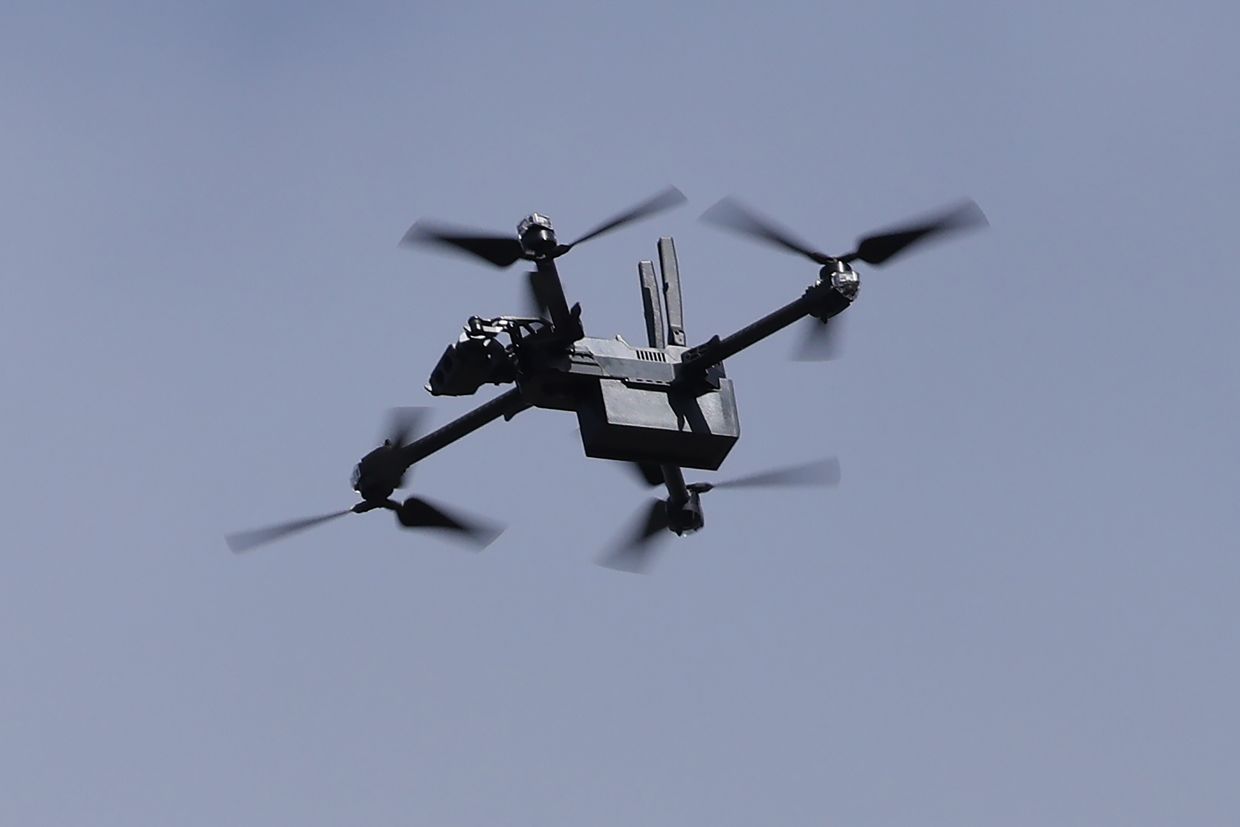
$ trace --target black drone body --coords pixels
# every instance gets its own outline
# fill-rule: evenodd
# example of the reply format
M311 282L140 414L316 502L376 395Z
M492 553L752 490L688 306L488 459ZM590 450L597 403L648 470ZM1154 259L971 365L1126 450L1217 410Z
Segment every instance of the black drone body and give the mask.
M234 550L242 550L344 514L383 509L393 511L402 526L447 529L483 545L499 534L493 527L455 515L420 498L392 501L411 465L489 423L535 407L575 413L586 456L630 463L648 485L665 487L668 496L651 501L639 514L635 532L614 550L608 564L633 571L645 563L652 540L658 535L691 533L705 525L700 495L715 488L768 485L831 484L839 480L838 462L825 460L716 483L686 483L682 469L718 470L740 436L736 394L724 367L725 360L793 323L807 319L810 350L823 357L830 348L835 324L827 324L857 299L860 280L850 262L881 264L913 244L933 236L985 222L972 201L918 223L863 239L853 253L836 257L817 252L733 200L724 199L702 218L801 254L819 265L818 277L799 297L733 334L689 347L684 325L680 273L673 238L661 237L658 246L658 274L652 260L637 264L648 338L643 346L632 345L619 336L605 339L585 335L580 305L569 306L555 261L583 241L685 201L672 187L566 245L559 242L550 218L535 212L520 222L515 237L483 234L417 223L403 241L450 246L503 269L524 260L534 266L528 274L529 313L495 318L470 317L457 341L448 347L432 371L425 389L435 396L473 395L485 384L510 384L514 387L476 409L434 431L413 440L421 409L399 409L385 443L365 456L354 470L353 487L362 500L350 510L228 538Z

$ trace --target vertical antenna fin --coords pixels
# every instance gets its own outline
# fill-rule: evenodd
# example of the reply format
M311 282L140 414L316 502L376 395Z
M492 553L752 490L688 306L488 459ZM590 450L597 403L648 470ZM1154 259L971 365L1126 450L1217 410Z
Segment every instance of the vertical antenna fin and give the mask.
M681 286L674 243L672 237L660 237L658 244L659 256L667 314L668 344L686 347L686 338L684 330Z
M653 261L644 260L639 262L638 266L646 325L648 343L651 348L662 349L666 347L662 300L659 291Z

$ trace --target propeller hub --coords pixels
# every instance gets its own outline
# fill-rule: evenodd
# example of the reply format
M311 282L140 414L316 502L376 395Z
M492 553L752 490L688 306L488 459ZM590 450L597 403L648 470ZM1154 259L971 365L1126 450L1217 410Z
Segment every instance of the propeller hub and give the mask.
M517 233L523 250L528 254L536 258L546 257L554 253L558 245L554 229L551 221L547 216L537 213L533 213L521 221L517 227Z
M851 302L855 299L859 291L860 281L859 275L846 263L841 260L837 259L821 268L818 281L829 284L833 289Z
M362 499L368 503L375 503L384 501L394 493L395 486L363 477L356 482L353 487Z

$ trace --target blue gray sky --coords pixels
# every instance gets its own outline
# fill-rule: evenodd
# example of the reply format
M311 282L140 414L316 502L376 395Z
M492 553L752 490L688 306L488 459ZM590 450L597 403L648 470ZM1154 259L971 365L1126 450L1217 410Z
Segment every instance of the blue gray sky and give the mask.
M603 4L48 4L8 3L0 27L0 337L4 385L0 629L0 822L27 825L493 824L1208 825L1240 819L1240 562L1236 555L1240 390L1235 363L1234 195L1240 188L1235 5L1218 2L929 3ZM736 193L826 249L845 250L858 234L968 194L986 209L992 228L863 273L844 358L824 366L789 362L790 332L731 360L744 434L724 468L734 474L815 456L839 456L844 482L834 491L708 495L706 531L673 543L651 577L631 577L592 564L645 495L620 468L582 458L571 416L537 411L491 427L416 467L414 490L511 522L508 533L482 555L395 529L387 515L350 518L246 557L228 553L224 533L351 504L348 475L392 405L432 404L437 425L481 400L428 398L420 386L467 316L518 308L518 275L396 246L411 221L427 216L505 230L531 210L548 212L567 236L671 182L692 199L688 207L574 250L562 273L593 334L643 336L635 265L664 233L678 240L690 339L725 333L796 296L815 273L804 261L724 235L695 220L717 198Z

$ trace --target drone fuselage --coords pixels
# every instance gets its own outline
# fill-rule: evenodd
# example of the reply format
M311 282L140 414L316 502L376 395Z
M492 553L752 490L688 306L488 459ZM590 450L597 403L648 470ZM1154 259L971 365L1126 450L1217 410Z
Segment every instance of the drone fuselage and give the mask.
M485 384L515 384L503 395L399 450L399 466L406 467L497 418L509 418L531 407L575 413L586 456L636 464L649 483L667 487L659 523L676 534L689 534L705 525L700 495L711 487L701 483L686 485L682 469L718 470L740 437L739 419L734 388L724 369L724 360L808 315L824 322L846 309L856 297L859 280L846 262L832 259L800 297L726 337L715 336L694 347L687 347L678 267L672 238L661 238L658 245L661 285L653 261L638 262L648 339L646 347L632 345L619 336L607 339L584 335L580 305L567 305L554 259L565 247L555 246L549 220L536 214L522 224L520 235L525 257L536 265L528 285L541 316L470 317L457 341L448 347L432 371L425 389L433 395L471 396Z
M707 368L694 389L675 386L681 361L689 348L678 346L635 348L620 336L610 339L583 337L565 347L546 352L530 342L528 351L519 344L514 352L506 349L492 333L499 325L472 318L460 340L448 349L433 371L427 389L434 395L470 395L483 384L515 382L525 400L533 407L576 413L586 455L594 458L676 464L683 467L717 470L740 435L735 392L720 363Z
M425 388L433 395L472 395L484 384L515 384L523 402L532 407L573 412L577 415L584 451L588 457L717 471L739 438L739 418L733 385L724 372L723 359L803 316L812 314L824 321L845 309L856 295L856 274L841 261L824 268L819 279L801 298L723 340L716 337L697 347L686 348L679 274L672 238L661 238L658 248L663 289L658 289L653 261L639 262L649 346L636 347L618 336L610 340L582 335L579 305L567 310L553 259L539 259L530 285L551 312L553 319L525 317L470 318L458 340L448 347L433 370ZM526 228L526 234L545 230L543 220ZM512 342L505 346L499 336L507 335Z

